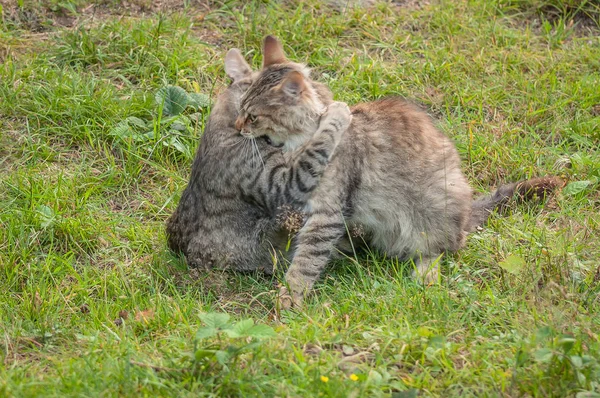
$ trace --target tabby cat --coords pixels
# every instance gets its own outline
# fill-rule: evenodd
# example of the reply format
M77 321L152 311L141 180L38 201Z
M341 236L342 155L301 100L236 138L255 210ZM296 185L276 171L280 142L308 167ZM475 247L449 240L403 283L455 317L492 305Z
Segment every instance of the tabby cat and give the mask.
M174 251L184 253L190 266L210 268L215 266L243 271L259 269L271 274L273 267L273 250L278 251L287 239L288 233L282 229L280 213L284 209L303 208L322 174L351 119L350 111L346 104L328 100L329 105L322 116L314 122L319 126L313 137L293 151L284 153L269 142L268 138L257 140L242 137L235 125L241 95L249 88L254 75L239 52L235 49L228 52L225 61L225 70L234 81L218 98L211 112L193 164L190 179L176 210L167 223L168 246Z
M284 298L298 305L321 274L340 239L357 224L365 231L369 245L399 259L415 261L417 275L429 282L438 278L438 261L443 253L456 251L464 245L467 233L485 220L492 209L504 203L516 193L542 195L560 182L552 178L530 180L501 187L494 195L473 202L471 188L461 170L460 157L452 141L436 129L426 113L399 98L388 98L352 107L353 119L305 208L307 219L297 238L297 244L292 263L286 274L286 281L291 291L291 298L284 289ZM243 136L258 138L267 136L276 145L282 145L284 151L293 151L310 141L318 125L318 118L331 100L316 88L305 66L287 60L280 43L273 36L266 36L263 49L263 68L241 100L241 107L236 126Z

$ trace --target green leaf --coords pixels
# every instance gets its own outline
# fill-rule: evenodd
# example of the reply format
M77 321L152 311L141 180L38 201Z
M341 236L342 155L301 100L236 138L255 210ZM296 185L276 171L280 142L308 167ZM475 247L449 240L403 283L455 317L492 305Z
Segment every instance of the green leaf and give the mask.
M155 139L155 132L153 129L142 134L136 134L134 138L137 140L135 141L151 141Z
M223 365L227 364L232 357L232 356L229 352L221 350L217 350L219 351L216 351L215 356L218 362L222 365Z
M518 274L523 269L526 264L524 259L519 256L515 255L509 255L507 258L499 263L499 266L503 269L512 274Z
M188 154L189 152L188 148L182 143L181 142L177 137L173 136L168 139L169 140L163 141L163 145L171 147L175 149L179 152L183 154Z
M250 351L262 345L262 342L259 340L254 340L254 341L241 347L240 351Z
M141 119L137 117L133 116L125 119L112 128L109 134L115 136L122 138L132 138L138 141L140 140L140 136L139 131L147 129L146 123Z
M394 398L417 398L419 390L415 389L408 389L410 390L402 391L397 391L392 393L391 397Z
M195 361L199 361L206 358L210 358L214 356L215 356L216 351L214 350L210 350L200 349L195 351L194 355Z
M262 339L260 338L268 338L276 336L274 329L267 325L260 324L258 325L254 325L249 331L248 329L247 335L250 337Z
M214 327L202 327L197 331L196 335L196 339L202 339L214 336L218 333L218 329Z
M170 127L171 129L177 132L186 132L187 130L187 126L179 121L177 121L170 125Z
M199 108L207 108L210 106L211 102L209 96L206 95L201 93L190 93L189 95L188 93L189 103L187 103L191 106Z
M276 335L275 331L269 326L260 324L255 326L253 319L247 319L236 323L231 329L225 331L229 337L233 338L250 337L259 339L272 337Z
M536 334L536 338L539 340L543 340L549 338L552 334L552 329L548 326L544 326L539 328Z
M446 341L444 336L436 335L429 337L429 346L433 347L434 348L441 348L444 346L445 342Z
M547 348L543 348L534 352L534 359L539 362L547 362L551 360L554 354L553 354L552 350L551 350Z
M49 207L45 205L38 205L36 208L38 219L41 228L46 228L50 226L54 223L56 217L54 211Z
M558 342L561 346L565 354L569 352L573 347L576 341L577 340L571 337L562 337Z
M380 373L375 370L371 369L369 372L368 377L368 381L376 385L380 384L382 382L383 378L383 377Z
M225 331L228 336L232 338L248 337L248 332L254 325L254 321L251 319L248 319L237 322L232 328Z
M585 355L585 354L580 356L584 365L587 366L591 364L595 364L597 361L598 360L594 357L589 355Z
M127 138L131 137L134 133L134 130L130 127L128 123L124 121L122 121L112 128L109 133L111 135L116 136L120 138Z
M426 326L421 326L417 328L417 334L422 337L426 337L428 338L434 335L435 333L432 329Z
M202 120L202 113L198 112L194 112L196 113L189 114L188 117L192 122L196 124L201 122Z
M574 355L569 357L573 366L578 369L583 367L583 362L581 357L576 355Z
M200 315L200 319L204 322L205 326L208 327L219 329L231 328L231 326L228 322L230 318L229 314L223 313L205 313Z
M130 116L124 120L129 126L133 126L138 127L142 129L146 129L147 125L146 124L143 120L139 118L134 116Z
M163 117L160 121L160 125L166 125L167 127L171 125L173 123L181 119L181 116L166 116L168 117Z
M571 182L563 189L563 193L566 195L575 195L585 190L592 182L587 180L582 180L584 181L577 181Z
M163 114L174 116L182 113L190 103L190 99L185 90L177 86L167 86L158 90L155 95L155 99L158 105L163 105Z

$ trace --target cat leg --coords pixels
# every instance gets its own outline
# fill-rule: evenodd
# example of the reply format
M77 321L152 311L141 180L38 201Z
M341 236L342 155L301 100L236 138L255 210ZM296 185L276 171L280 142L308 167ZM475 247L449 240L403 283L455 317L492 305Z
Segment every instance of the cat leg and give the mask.
M337 242L335 250L332 251L331 259L337 260L347 258L345 257L353 255L355 250L352 242L347 233L345 233Z
M332 256L332 254L336 249L336 244L346 231L344 220L340 210L323 210L321 211L313 211L300 231L298 237L298 245L292 263L285 276L289 290L285 287L280 290L280 301L283 308L288 308L293 305L300 307L306 294L310 291Z
M347 105L341 102L334 102L329 106L327 111L321 118L319 127L312 138L301 147L293 151L269 157L262 173L257 177L261 180L248 179L244 190L249 192L251 196L272 213L285 206L298 207L304 207L317 188L322 177L330 162L336 148L351 122L352 116Z
M415 259L416 268L413 271L413 277L425 285L431 285L437 283L439 279L439 263L443 254L436 256L420 256Z

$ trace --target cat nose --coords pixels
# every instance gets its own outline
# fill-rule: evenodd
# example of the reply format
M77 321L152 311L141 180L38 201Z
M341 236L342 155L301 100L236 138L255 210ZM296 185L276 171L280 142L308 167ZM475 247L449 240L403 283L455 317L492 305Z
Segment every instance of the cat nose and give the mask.
M241 132L245 124L245 119L241 117L238 117L235 123L235 128Z

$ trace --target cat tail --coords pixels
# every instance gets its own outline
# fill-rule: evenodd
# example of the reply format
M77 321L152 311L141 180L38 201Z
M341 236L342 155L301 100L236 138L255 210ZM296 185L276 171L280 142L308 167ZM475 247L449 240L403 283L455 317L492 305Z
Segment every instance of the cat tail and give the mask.
M535 178L527 180L501 185L493 194L484 196L477 199L472 203L472 213L471 217L470 230L474 230L478 227L483 226L490 214L494 210L502 210L511 200L522 201L528 201L547 196L564 185L563 179L553 176L546 176L548 177Z

